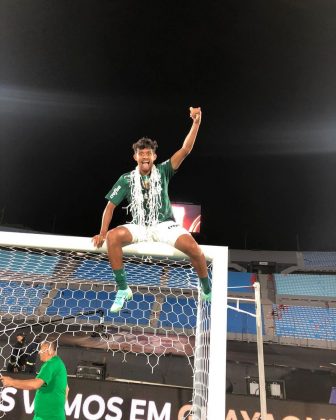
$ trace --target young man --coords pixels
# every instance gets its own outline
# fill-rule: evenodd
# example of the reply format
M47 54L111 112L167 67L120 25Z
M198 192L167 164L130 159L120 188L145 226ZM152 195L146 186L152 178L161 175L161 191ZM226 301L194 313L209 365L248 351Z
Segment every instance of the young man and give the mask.
M67 372L64 363L56 354L56 347L55 342L45 341L41 343L39 353L40 359L43 364L36 378L23 380L19 379L15 379L5 376L0 377L4 387L12 387L23 390L37 390L34 402L34 416L33 420L65 420L65 403L69 389L67 383Z
M118 289L115 300L111 308L112 313L122 310L125 301L132 298L132 292L126 281L126 274L124 269L122 247L129 244L142 241L156 241L170 244L188 256L199 277L202 289L202 298L211 301L211 294L206 261L202 250L190 233L184 228L175 222L168 194L168 185L170 180L192 149L194 145L201 121L202 116L201 109L190 107L190 115L192 122L192 126L181 147L170 159L155 166L156 156L157 142L147 138L142 138L133 144L134 158L138 166L132 171L121 176L106 196L108 202L103 213L100 233L92 238L94 246L101 247L106 239L109 260L114 273ZM127 199L132 217L132 222L109 230L114 210L124 199Z

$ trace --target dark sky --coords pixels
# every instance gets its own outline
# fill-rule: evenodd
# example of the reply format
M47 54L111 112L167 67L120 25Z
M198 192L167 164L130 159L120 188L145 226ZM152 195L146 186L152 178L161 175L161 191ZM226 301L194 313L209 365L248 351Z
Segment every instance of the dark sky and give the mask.
M91 236L98 232L106 194L120 175L134 168L131 146L139 137L148 136L159 141L159 161L169 158L181 145L190 127L188 106L202 106L203 119L195 148L171 182L170 195L172 200L202 204L202 233L199 238L200 243L223 245L238 249L303 250L336 251L336 176L336 2L332 0L234 0L230 1L146 0L0 0L0 224L23 225L36 230L68 235ZM123 222L125 213L118 208L113 225Z

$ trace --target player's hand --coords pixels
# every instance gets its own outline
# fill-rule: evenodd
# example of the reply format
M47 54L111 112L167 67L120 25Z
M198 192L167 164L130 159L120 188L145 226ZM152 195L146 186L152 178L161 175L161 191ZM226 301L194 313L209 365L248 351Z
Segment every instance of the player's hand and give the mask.
M100 234L93 236L92 241L94 246L97 248L101 248L104 243L105 239L106 239L106 235Z
M5 376L1 376L0 379L1 380L4 387L7 387L12 385L12 383L13 379L11 377Z
M202 115L201 109L200 107L196 108L191 107L189 108L190 112L190 116L193 120L194 123L199 124L200 124Z

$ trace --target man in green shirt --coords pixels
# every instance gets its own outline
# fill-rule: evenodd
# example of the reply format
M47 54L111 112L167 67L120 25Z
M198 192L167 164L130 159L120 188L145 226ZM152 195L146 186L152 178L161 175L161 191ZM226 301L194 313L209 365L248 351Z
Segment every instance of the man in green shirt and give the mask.
M65 403L69 389L67 383L67 370L61 358L56 355L56 346L55 342L43 341L40 346L39 355L43 364L36 378L23 380L19 379L14 379L7 376L2 376L1 379L5 387L12 387L24 390L36 390L34 405L34 416L33 420L65 420Z
M192 120L192 126L183 143L181 148L174 153L170 159L155 166L157 142L147 138L142 138L133 144L134 159L137 163L136 169L121 176L106 196L108 202L103 213L100 233L92 238L94 246L100 248L106 239L109 260L114 273L118 289L115 300L111 308L111 312L119 312L123 307L125 301L132 298L132 291L127 284L123 261L122 247L132 243L144 241L154 241L168 243L188 256L199 277L202 290L201 296L205 300L211 301L211 291L206 260L201 248L189 232L175 222L168 194L168 185L170 180L192 149L194 145L201 121L202 114L200 108L190 108L190 116ZM128 207L132 216L132 222L109 230L114 210L125 198L129 202Z

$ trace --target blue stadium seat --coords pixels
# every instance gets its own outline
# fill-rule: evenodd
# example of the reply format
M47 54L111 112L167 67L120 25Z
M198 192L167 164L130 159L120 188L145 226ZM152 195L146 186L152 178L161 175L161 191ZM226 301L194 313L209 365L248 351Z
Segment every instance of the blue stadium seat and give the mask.
M29 284L17 281L0 281L0 313L6 313L17 314L32 315L36 307L40 305L42 300L49 292L50 288L42 283L36 283L34 288Z
M336 252L320 252L306 251L302 253L303 257L304 267L307 268L313 268L311 267L318 268L316 267L325 268L330 268L334 269L334 268L336 264Z
M52 305L47 308L47 315L51 316L56 315L63 317L76 316L80 319L85 319L93 321L97 321L100 317L96 314L86 315L83 316L78 314L93 311L99 309L103 309L104 313L104 322L113 320L118 323L142 325L148 325L151 312L151 306L154 300L153 295L144 295L134 292L133 299L126 304L124 309L120 313L114 314L110 313L109 310L117 292L96 291L88 290L89 291L66 289L61 289L54 299Z
M51 275L60 259L60 257L56 256L51 256L35 253L19 251L8 250L0 250L0 269L4 269L20 273L26 273L46 275Z
M197 310L196 303L194 298L188 297L168 296L163 304L161 313L160 314L160 326L168 328L191 329L196 327L196 316Z
M284 309L279 312L278 308L275 304L272 309L276 311L278 316L274 317L275 323L275 332L277 336L283 336L308 339L331 340L336 340L336 309L331 308L304 306L284 306Z
M329 297L335 298L336 294L336 276L334 275L301 274L290 274L286 275L282 274L275 274L274 276L276 291L278 295L310 296Z

